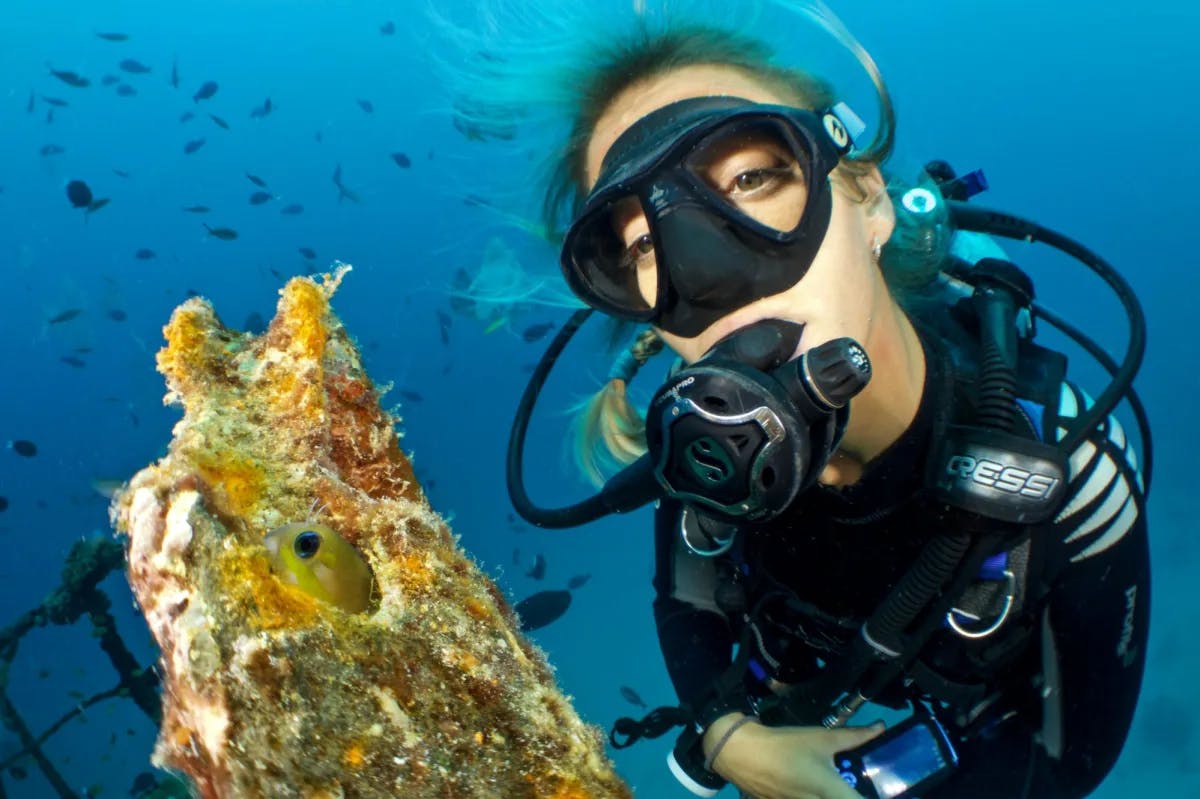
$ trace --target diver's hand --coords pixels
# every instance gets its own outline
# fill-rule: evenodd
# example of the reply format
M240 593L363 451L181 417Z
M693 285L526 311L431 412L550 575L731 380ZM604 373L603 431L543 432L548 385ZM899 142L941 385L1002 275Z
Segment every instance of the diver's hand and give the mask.
M712 764L712 769L722 777L757 799L861 799L860 795L843 781L835 768L833 757L835 753L856 748L884 731L884 725L880 723L867 727L828 729L821 727L768 727L751 720L737 729L725 744ZM742 716L734 713L722 717L713 723L705 733L703 744L706 757L728 728Z

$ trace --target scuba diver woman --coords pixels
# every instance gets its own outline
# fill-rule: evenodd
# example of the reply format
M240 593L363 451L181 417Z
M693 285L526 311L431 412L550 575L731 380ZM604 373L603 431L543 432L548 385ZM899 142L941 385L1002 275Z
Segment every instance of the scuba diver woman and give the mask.
M527 496L520 471L524 437L536 395L559 354L590 310L572 316L534 371L510 439L509 488L516 509L535 525L565 528L656 501L655 618L663 655L681 705L617 723L611 737L618 747L683 726L668 762L674 775L696 795L711 796L729 782L757 799L878 797L1067 799L1091 793L1113 767L1129 730L1142 678L1148 629L1149 573L1143 474L1113 408L1127 397L1138 417L1149 479L1149 440L1132 382L1144 349L1144 318L1128 286L1100 257L1050 229L965 202L987 186L978 172L958 178L945 163L932 162L919 185L888 184L879 169L894 147L893 104L873 61L830 14L823 18L871 75L880 100L881 122L872 142L860 144L866 126L826 83L808 73L773 62L765 46L737 31L684 22L617 36L586 74L571 72L578 107L549 202L575 201L561 251L562 274L589 309L646 327L591 414L592 433L627 463L594 497L566 508L539 508ZM1033 285L990 236L1045 242L1083 262L1114 288L1130 317L1131 339L1121 364L1034 300ZM1032 341L1039 319L1061 327L1102 363L1114 379L1095 401L1065 378L1066 358ZM641 417L628 407L623 387L661 342L680 359ZM845 726L868 701L910 713L892 728Z

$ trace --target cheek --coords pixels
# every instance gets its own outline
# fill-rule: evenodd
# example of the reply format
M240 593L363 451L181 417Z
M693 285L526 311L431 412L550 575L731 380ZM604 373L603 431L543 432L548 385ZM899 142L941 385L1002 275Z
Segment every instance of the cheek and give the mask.
M811 325L805 336L808 346L842 336L850 336L860 340L867 334L882 277L869 251L864 245L861 223L853 209L842 209L840 214L835 204L835 213L821 248L804 278L785 293L786 302Z

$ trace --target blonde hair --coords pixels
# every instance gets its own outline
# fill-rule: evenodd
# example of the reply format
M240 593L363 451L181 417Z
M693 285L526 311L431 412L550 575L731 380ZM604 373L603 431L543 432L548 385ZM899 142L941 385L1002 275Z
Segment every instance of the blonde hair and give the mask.
M560 137L549 161L541 213L549 240L556 242L587 196L586 153L594 126L614 98L630 85L689 65L712 64L735 68L804 109L831 108L839 98L830 84L804 69L783 64L764 39L749 32L767 9L815 22L851 53L870 78L879 102L879 118L873 139L844 157L830 178L850 197L860 203L871 200L861 181L891 156L895 139L895 113L887 87L874 60L821 0L693 0L690 15L664 0L656 14L646 2L624 3L625 15L597 0L577 5L556 0L520 0L517 7L495 0L487 4L481 31L475 34L449 26L465 59L450 67L449 76L456 89L456 114L479 135L509 141L518 122ZM577 408L573 437L576 462L587 477L599 485L610 468L628 464L646 452L644 419L628 398L628 383L663 343L651 329L640 333L620 357L601 390ZM944 216L907 214L897 202L897 232L884 247L881 263L888 285L902 305L933 278L949 247L949 236L929 233L946 227ZM903 182L889 183L888 191L895 199L911 186ZM762 29L775 30L779 22L773 21Z
M663 349L664 342L653 329L645 329L636 335L628 349L616 360L603 387L579 407L573 426L573 440L577 464L589 480L598 485L603 484L606 474L616 467L630 463L646 452L644 417L628 399L627 386L639 369L651 358Z

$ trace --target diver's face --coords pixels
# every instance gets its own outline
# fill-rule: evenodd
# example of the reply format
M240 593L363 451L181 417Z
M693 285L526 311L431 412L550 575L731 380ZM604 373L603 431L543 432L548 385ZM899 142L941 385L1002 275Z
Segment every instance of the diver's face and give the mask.
M736 308L693 337L687 338L659 330L665 341L689 363L698 359L716 342L733 331L763 319L778 318L806 325L796 354L831 339L850 335L870 350L877 312L891 299L871 252L875 238L882 244L891 233L894 218L880 178L867 179L871 193L882 195L876 202L859 203L846 194L834 179L832 219L820 250L804 278L789 289ZM589 187L596 182L604 156L621 134L643 116L670 103L697 97L728 95L766 104L796 105L795 99L772 90L738 69L720 65L693 65L654 76L632 85L614 97L594 127L585 157ZM770 150L770 141L743 140L738 148L713 154L705 164L713 186L729 186L730 201L750 216L777 229L791 229L798 221L809 191L802 180L784 181L777 190L761 191L736 179L778 163L781 154ZM635 203L615 220L626 243L632 246L649 230L645 218ZM657 272L652 251L642 253L638 261L638 286L646 302L653 302L657 288Z

